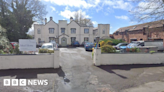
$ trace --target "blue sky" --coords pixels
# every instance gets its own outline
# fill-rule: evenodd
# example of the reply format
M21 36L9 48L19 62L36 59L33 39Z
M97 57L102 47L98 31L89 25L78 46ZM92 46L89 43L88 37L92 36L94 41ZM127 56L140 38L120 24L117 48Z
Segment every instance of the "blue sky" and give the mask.
M74 15L75 11L81 11L83 16L87 17L85 18L89 18L93 21L94 27L97 27L97 24L110 24L110 34L111 34L119 28L122 27L133 25L137 24L137 21L133 21L129 12L133 7L134 5L128 0L124 1L126 0L40 0L47 6L47 10L48 12L46 16L45 16L49 21L49 17L52 16L54 21L58 23L58 20L67 20L69 23L69 18Z

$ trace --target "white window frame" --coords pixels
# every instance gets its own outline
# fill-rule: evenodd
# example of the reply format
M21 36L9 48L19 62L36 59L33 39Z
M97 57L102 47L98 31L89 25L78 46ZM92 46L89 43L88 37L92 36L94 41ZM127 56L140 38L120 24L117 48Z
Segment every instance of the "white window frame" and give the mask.
M89 37L84 37L84 43L85 41L88 42L89 41ZM86 39L88 40L85 40Z
M105 28L102 33L103 34L105 34Z
M56 29L52 28L49 28L49 34L54 34L54 30Z
M89 34L89 28L85 28L84 31L85 34Z
M65 33L65 28L61 28L61 29L61 33L65 34ZM62 31L64 31L63 33ZM63 30L62 29L64 29L64 30Z
M76 34L76 28L71 28L71 34Z
M37 34L41 34L41 30L39 29L37 29Z

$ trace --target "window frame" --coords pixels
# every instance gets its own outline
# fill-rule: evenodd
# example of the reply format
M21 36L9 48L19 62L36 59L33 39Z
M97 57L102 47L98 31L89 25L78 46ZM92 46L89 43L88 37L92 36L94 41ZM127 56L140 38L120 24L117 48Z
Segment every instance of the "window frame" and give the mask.
M89 28L84 28L84 34L89 34ZM88 32L86 32L86 29L88 29Z
M89 42L89 41L89 37L85 37L84 38L84 42ZM86 38L88 39L88 41L85 41Z
M39 29L37 29L37 34L41 34L41 30Z
M76 34L76 28L71 28L71 34ZM73 29L74 29L74 30L73 31Z
M105 34L105 28L102 33L103 34Z
M49 34L54 34L54 32L55 28L49 28ZM52 29L53 29L53 30L52 31Z
M65 28L61 28L61 32L63 34L65 34ZM63 30L62 29L64 29L64 32L62 32Z

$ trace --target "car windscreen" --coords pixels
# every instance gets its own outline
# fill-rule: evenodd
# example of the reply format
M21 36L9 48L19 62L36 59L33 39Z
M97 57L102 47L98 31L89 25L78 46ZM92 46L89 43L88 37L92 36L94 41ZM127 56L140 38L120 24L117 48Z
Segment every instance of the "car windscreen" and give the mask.
M115 46L119 46L123 43L120 43Z
M92 46L94 44L92 43L87 43L86 45Z
M43 49L52 48L54 47L51 45L43 45L41 48Z

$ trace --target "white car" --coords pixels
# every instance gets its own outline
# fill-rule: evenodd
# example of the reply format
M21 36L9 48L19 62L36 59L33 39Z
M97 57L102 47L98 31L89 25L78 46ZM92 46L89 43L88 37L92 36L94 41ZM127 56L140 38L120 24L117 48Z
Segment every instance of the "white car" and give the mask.
M52 43L44 43L40 48L40 49L44 49L53 50L55 49Z

